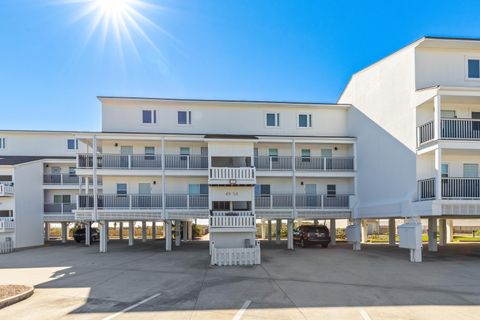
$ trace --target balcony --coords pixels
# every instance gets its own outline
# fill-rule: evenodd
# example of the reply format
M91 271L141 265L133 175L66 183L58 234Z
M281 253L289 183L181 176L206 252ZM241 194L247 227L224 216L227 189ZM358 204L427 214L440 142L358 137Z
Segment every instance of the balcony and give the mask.
M11 217L0 217L0 232L9 232L14 230L15 228L15 218Z
M295 157L295 166L296 170L308 170L331 171L354 171L354 164L353 157L327 157L312 156L308 157ZM254 158L256 169L260 171L288 171L292 170L292 156L259 156Z
M74 203L45 203L44 206L44 213L47 214L72 214L74 209L76 209L76 204Z
M441 139L452 140L467 140L480 141L480 119L469 119L447 118L441 118ZM417 127L417 133L418 145L434 140L435 135L434 132L434 121L431 121Z
M12 182L0 182L0 196L13 196L14 194L14 186Z
M350 209L350 195L335 195L313 194L312 195L306 194L296 194L296 209ZM255 197L255 207L258 209L293 209L293 198L292 194L273 194L269 195L261 195Z
M209 169L209 184L212 185L254 185L256 182L256 172L254 167L214 167Z
M448 200L480 200L480 178L455 178L442 178L441 195L441 199ZM418 180L418 200L431 200L436 199L436 179L434 178Z
M210 214L209 221L209 227L210 231L226 231L223 229L228 229L228 231L251 231L256 229L256 218L254 213L250 211L215 211Z
M208 167L208 156L200 155L171 155L167 154L165 157L165 169L184 169L188 170L193 169L202 169L206 170Z
M77 175L73 175L66 173L62 174L44 174L43 181L44 184L49 185L79 185L81 180L80 179Z
M129 210L133 211L144 210L162 210L162 194L152 194L148 195L140 194L129 194L125 195L109 194L102 194L98 196L97 206L99 210ZM171 194L165 194L165 208L170 209L208 209L208 195ZM79 210L92 210L94 205L93 202L93 195L79 195Z

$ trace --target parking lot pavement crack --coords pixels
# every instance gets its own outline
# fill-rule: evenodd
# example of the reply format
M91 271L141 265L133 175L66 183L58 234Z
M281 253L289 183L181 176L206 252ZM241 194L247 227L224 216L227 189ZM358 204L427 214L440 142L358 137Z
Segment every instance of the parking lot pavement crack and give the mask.
M301 315L302 315L303 319L307 319L307 318L300 308L294 302L287 293L280 285L275 278L271 276L271 275L265 267L264 265L260 265L261 267L267 275L269 280L272 281L285 296L292 305L295 306L295 307Z
M200 295L205 286L206 279L209 268L207 266L204 271L201 283L199 288L198 293L196 297L192 312L191 311L189 319L191 320L197 309L197 307Z

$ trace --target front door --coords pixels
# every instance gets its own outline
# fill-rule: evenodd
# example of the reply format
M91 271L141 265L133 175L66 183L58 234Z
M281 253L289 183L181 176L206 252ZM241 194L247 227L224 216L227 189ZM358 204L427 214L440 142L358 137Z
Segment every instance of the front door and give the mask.
M128 168L128 166L129 160L128 162L129 155L133 155L133 146L121 146L120 153L121 154L120 159L120 166L123 168Z
M201 147L201 168L208 168L208 147Z
M317 196L316 184L306 184L305 187L306 201L307 207L315 207L318 205Z
M150 183L139 183L138 187L139 193L138 197L139 203L139 207L144 208L152 207L151 206L151 187Z

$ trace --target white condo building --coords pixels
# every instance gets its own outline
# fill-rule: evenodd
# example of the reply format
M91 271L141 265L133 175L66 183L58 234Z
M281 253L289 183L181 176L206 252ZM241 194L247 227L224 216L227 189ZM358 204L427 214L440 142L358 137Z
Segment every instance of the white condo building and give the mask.
M337 219L349 219L348 237L356 250L365 239L368 223L378 219L389 219L390 243L395 244L396 219L406 219L407 223L398 228L400 246L412 249L412 261L421 261L421 241L418 237L419 219L428 219L429 250L437 250L436 234L439 229L441 245L451 239L452 219L480 218L480 40L425 37L353 75L337 104L248 101L191 100L121 97L99 97L102 107L102 131L95 132L0 131L0 243L10 243L16 248L40 245L48 238L49 223L62 223L62 239L66 241L67 223L83 223L89 229L92 222L98 223L100 230L100 252L108 252L108 224L114 222L129 226L129 245L133 245L133 225L141 222L145 241L146 223L164 225L165 250L172 250L172 231L175 245L191 238L192 220L208 219L212 264L259 264L261 255L260 244L256 237L256 223L263 220L271 234L272 225L279 229L282 221L288 224L288 248L293 249L293 222L299 220L329 220L332 233Z

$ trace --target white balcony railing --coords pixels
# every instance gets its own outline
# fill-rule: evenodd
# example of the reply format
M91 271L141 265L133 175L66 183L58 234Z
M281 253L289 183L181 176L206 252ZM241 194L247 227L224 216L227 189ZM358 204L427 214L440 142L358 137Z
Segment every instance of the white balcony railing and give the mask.
M0 232L4 232L6 231L15 229L15 219L12 217L0 217Z
M480 119L469 119L447 118L443 118L440 120L441 124L441 129L440 133L441 139L454 140L480 140ZM430 121L417 127L417 140L418 145L431 141L435 138L434 129L435 131L435 125L433 121Z
M44 213L47 214L72 214L73 210L77 207L76 203L45 203L44 206Z
M339 195L311 194L296 194L296 209L346 209L350 208L350 195ZM293 208L293 196L290 194L272 194L270 195L260 195L255 197L255 205L257 209L286 209Z
M442 178L441 183L441 199L473 199L477 200L480 199L480 178L448 177L450 178ZM428 178L430 179L418 180L418 200L430 200L436 198L436 178Z
M250 247L240 248L216 248L214 241L210 241L211 265L225 266L238 265L252 265L261 263L261 258L260 243L257 239L254 245Z
M157 209L161 210L163 208L162 203L162 194L128 194L124 195L112 194L102 194L98 196L97 207L101 210L103 209L136 210L146 209L145 210ZM182 194L165 194L165 208L170 209L208 209L208 195ZM94 207L93 195L78 195L78 209L90 210Z
M14 194L14 187L12 183L10 182L4 183L0 182L0 196L13 196Z
M232 185L239 184L254 184L256 180L256 173L254 167L241 167L237 168L233 167L214 167L209 169L209 183L228 184Z
M295 157L295 168L298 170L311 170L334 171L354 171L354 157L331 157L311 156L307 157L303 157ZM292 170L292 156L259 156L254 158L255 166L257 170L265 171L285 171Z
M209 223L210 228L255 228L256 224L256 219L254 214L250 211L227 212L221 211L215 211L210 214Z

